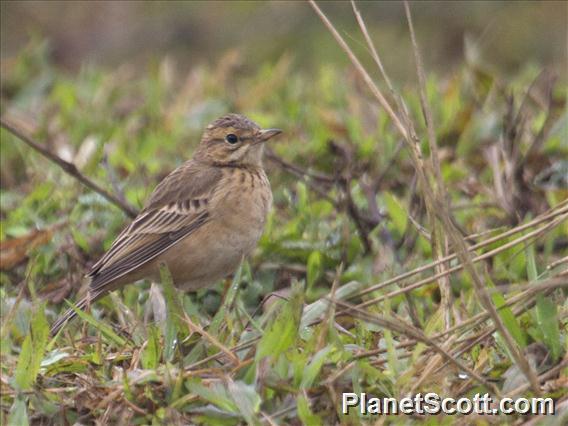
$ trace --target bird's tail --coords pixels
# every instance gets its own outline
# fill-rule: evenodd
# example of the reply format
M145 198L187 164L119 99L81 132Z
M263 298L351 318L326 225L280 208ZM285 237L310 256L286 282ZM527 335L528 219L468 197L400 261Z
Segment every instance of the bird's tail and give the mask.
M50 332L51 336L55 336L61 329L66 323L78 315L76 309L82 311L84 310L93 303L100 298L104 294L99 293L95 294L89 294L75 304L75 310L71 308L57 318L57 319L53 324Z

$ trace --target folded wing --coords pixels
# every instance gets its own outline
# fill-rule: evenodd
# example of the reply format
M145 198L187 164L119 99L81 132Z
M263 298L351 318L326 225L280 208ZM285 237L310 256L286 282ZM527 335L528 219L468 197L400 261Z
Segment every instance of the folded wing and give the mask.
M103 291L106 285L151 261L186 237L190 235L210 220L209 204L210 200L217 188L222 175L220 170L209 170L205 174L200 168L200 164L189 161L174 171L161 182L150 197L146 207L124 231L119 235L105 255L96 263L88 274L91 279L90 290L95 294Z

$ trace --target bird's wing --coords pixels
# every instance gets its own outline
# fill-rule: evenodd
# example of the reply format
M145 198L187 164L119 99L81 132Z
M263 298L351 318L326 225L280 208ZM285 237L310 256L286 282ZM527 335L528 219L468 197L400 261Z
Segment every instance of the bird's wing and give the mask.
M222 175L222 171L215 169L203 170L203 166L190 160L168 175L156 188L150 197L146 206L134 220L116 239L105 255L96 263L88 274L91 279L90 290L95 294L105 289L110 282L142 266L170 248L210 220L210 200L219 185Z

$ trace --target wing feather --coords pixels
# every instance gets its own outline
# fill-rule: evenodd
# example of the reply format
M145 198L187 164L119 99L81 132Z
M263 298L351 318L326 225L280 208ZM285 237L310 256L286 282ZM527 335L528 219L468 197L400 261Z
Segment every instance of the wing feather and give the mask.
M156 188L150 197L146 206L128 227L119 235L105 255L96 263L88 274L91 279L91 291L103 291L108 283L137 269L167 250L210 220L209 203L222 177L221 170L208 170L204 172L202 165L193 161L189 161L168 175Z
M100 290L110 282L138 268L156 257L173 246L207 222L209 218L208 212L204 212L189 224L175 231L159 234L150 234L144 239L142 244L137 244L137 247L122 256L118 260L99 271L92 277L91 286L91 290L96 292Z

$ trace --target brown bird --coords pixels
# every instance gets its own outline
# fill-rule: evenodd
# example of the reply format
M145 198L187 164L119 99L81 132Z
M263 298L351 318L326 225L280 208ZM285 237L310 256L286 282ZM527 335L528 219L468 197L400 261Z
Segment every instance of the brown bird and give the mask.
M119 287L146 278L159 280L159 266L162 262L167 266L177 287L185 291L193 291L211 285L235 271L243 257L252 251L261 236L272 201L272 193L262 163L265 142L282 132L278 129L262 129L255 123L242 115L230 114L216 120L207 127L193 158L170 173L154 190L142 211L119 235L110 248L88 273L90 282L88 295L77 303L77 308L82 309ZM67 321L76 316L76 312L70 309L57 319L52 328L52 335L56 334Z

